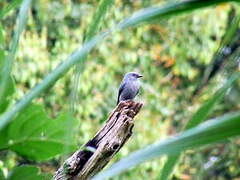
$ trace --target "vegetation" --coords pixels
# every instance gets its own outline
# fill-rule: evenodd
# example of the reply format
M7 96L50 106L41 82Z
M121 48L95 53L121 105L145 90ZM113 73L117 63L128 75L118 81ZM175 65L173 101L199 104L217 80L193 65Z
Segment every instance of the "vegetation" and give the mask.
M133 136L117 155L111 164L94 179L103 179L110 176L116 179L231 179L240 177L239 162L239 149L240 143L237 137L240 133L238 125L240 121L239 102L240 83L239 76L240 32L239 28L240 10L238 0L218 0L158 1L154 0L122 1L107 0L95 1L67 1L59 0L49 1L14 0L0 2L0 82L0 179L50 179L63 160L93 136L116 105L118 87L124 74L130 71L138 71L144 76L140 93L135 101L143 101L144 107L136 118Z

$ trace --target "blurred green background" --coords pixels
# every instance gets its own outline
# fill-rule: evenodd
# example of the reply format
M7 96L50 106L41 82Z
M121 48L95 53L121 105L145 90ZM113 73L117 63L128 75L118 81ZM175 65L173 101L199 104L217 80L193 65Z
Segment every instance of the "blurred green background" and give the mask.
M138 27L115 33L109 37L89 54L85 65L81 72L78 91L74 92L74 83L73 78L76 72L72 69L66 74L50 89L44 92L41 96L34 100L34 104L40 104L44 106L44 111L53 119L63 112L72 112L71 103L76 103L76 109L73 113L76 120L74 138L77 142L68 155L90 139L102 125L115 106L119 85L124 74L130 71L138 71L144 76L142 80L142 87L136 100L144 103L143 108L135 119L135 124L132 137L114 158L113 162L118 160L135 150L179 132L201 104L212 96L217 89L222 86L231 73L237 70L237 65L234 60L229 60L225 65L203 88L195 97L193 93L203 80L204 73L214 59L225 33L229 26L231 11L238 11L239 7L235 4L226 3L203 9ZM95 0L88 1L82 0L43 0L34 2L28 15L28 23L21 37L12 72L12 76L15 83L15 91L10 104L13 104L38 83L61 62L83 43L84 37L93 15L99 5L99 1ZM240 143L239 139L225 141L218 145L187 151L176 167L172 179L182 179L186 180L195 179L240 179ZM167 1L147 0L116 0L109 7L97 32L105 31L136 11L154 5L161 5L172 0ZM42 172L53 174L56 169L67 156L57 156L49 160L41 161L33 160L18 155L11 151L1 151L0 156L0 167L6 176L12 169L20 164L31 164L40 167ZM140 165L112 179L157 179L166 158L161 158ZM17 6L1 19L2 43L0 48L6 55L11 41L16 22L16 18L19 11ZM211 115L212 118L223 113L239 109L239 84L236 84L216 107ZM11 4L11 1L1 1L0 6L4 8ZM71 98L71 93L77 93L78 99Z

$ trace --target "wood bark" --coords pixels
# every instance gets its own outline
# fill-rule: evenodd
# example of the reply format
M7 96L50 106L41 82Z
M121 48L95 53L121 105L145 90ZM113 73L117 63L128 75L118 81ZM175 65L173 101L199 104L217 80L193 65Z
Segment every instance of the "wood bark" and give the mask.
M104 126L98 131L96 135L83 146L64 162L62 166L56 171L54 178L56 180L72 180L78 179L83 180L90 179L97 173L103 169L107 164L122 147L132 134L132 129L134 125L133 119L137 114L140 110L143 104L129 100L120 102L115 109L110 115Z

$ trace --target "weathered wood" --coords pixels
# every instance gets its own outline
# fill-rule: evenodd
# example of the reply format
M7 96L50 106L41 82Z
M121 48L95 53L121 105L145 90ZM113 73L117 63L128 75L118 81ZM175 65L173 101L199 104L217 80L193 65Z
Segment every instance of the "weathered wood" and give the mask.
M113 112L110 115L104 126L98 131L94 138L89 141L69 158L64 162L63 166L58 169L54 177L55 180L64 180L77 179L84 180L89 179L97 173L106 166L106 165L122 147L132 134L132 129L134 125L133 119L139 111L143 104L129 100L120 102Z

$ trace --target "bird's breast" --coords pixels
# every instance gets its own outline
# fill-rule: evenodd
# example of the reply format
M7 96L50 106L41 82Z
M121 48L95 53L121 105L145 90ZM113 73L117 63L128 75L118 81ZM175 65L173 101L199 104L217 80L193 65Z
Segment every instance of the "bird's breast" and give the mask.
M139 82L135 81L131 82L132 81L128 82L127 82L125 87L124 87L123 91L121 95L121 99L125 100L126 99L133 99L136 95L138 92L140 86Z

